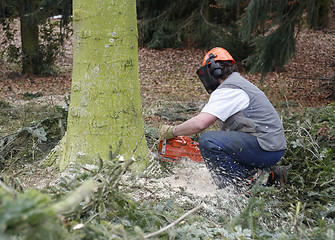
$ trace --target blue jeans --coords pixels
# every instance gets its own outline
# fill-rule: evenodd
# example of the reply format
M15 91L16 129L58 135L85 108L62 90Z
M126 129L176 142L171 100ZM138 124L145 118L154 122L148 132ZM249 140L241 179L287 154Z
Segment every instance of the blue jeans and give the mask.
M201 154L209 171L210 171L215 183L217 184L219 188L223 188L231 184L235 184L242 181L256 173L258 169L265 169L277 164L283 155L284 151L269 152L262 149L258 143L257 138L249 134L235 131L212 131L202 134L199 138L199 145Z

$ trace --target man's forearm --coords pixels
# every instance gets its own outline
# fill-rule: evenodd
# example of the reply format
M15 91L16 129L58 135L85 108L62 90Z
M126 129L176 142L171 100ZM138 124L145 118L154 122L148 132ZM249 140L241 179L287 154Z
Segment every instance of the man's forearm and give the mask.
M217 119L216 117L210 114L205 113L201 113L196 116L190 119L179 125L175 126L173 130L173 134L176 136L191 135L201 132L215 122Z

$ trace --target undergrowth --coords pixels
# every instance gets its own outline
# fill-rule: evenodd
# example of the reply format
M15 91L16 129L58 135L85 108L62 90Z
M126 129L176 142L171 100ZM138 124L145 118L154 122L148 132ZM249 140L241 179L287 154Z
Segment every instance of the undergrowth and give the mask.
M0 181L0 239L7 239L199 239L335 239L335 229L335 180L334 176L335 164L335 143L334 126L335 120L334 105L321 108L309 108L299 113L291 114L283 118L288 144L288 148L280 164L289 167L288 182L283 188L267 187L256 184L248 194L248 199L242 211L231 219L224 215L217 218L209 218L202 204L195 202L181 205L176 199L183 197L179 193L161 198L135 198L133 191L138 188L139 176L131 174L126 171L132 163L131 159L123 161L116 157L106 160L100 159L96 165L73 165L57 181L42 190L30 189L25 190L13 185L8 176ZM123 177L128 173L134 181L122 181ZM141 189L145 191L151 191L151 196L156 193L151 189ZM185 213L196 210L186 217ZM164 232L158 230L168 226ZM181 216L185 216L182 220L177 221Z

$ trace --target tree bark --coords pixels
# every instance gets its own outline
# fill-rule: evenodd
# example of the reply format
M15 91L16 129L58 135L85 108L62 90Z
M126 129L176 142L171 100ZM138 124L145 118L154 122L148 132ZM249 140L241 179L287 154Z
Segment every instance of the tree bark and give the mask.
M21 38L22 52L22 73L25 74L31 73L36 74L40 74L40 65L41 61L40 61L38 52L39 42L39 36L38 17L33 14L35 9L35 0L23 0L25 1L20 1L17 7L20 19Z
M102 159L107 159L111 148L115 152L120 146L119 153L127 158L133 155L138 158L144 157L148 152L147 146L144 135L144 123L141 111L140 87L138 75L138 59L136 8L136 0L73 0L74 28L74 43L73 74L67 134L63 158L60 162L60 169L64 169L71 162L93 163L100 155Z
M323 29L327 27L328 25L329 17L328 19L330 8L331 10L331 0L319 0L314 2L314 7L312 15L312 27L315 29Z

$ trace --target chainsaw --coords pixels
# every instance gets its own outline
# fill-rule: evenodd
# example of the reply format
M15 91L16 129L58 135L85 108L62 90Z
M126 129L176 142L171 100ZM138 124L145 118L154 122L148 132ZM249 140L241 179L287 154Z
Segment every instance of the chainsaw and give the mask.
M160 140L158 148L158 154L160 158L161 156L161 160L172 162L180 163L183 159L188 159L195 162L199 163L203 163L203 160L200 153L199 144L198 142L192 140L190 137L186 136L180 136L170 139L164 139Z

